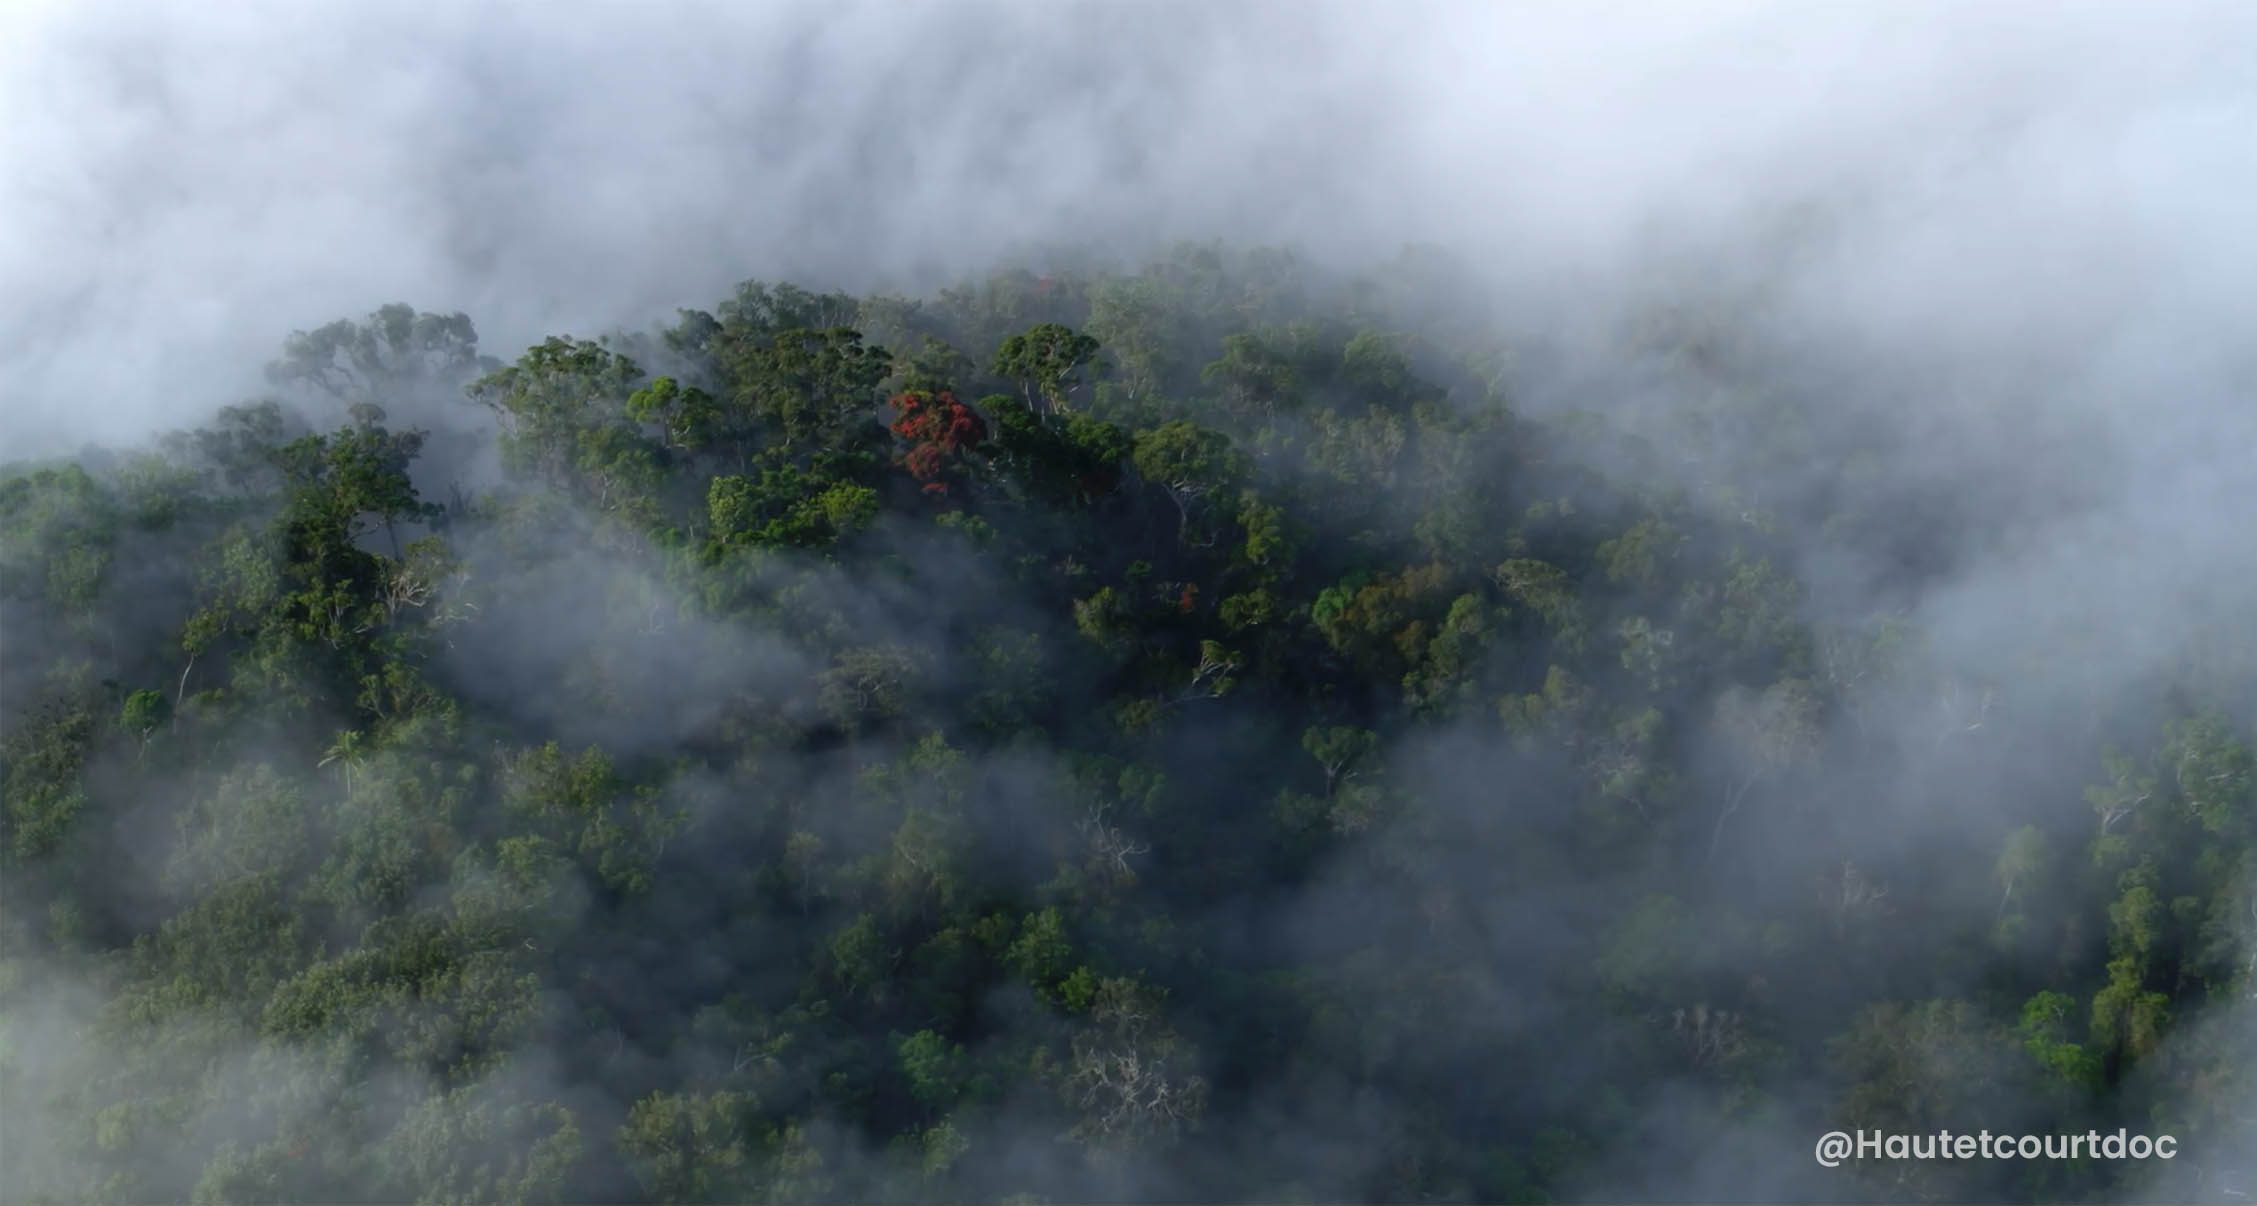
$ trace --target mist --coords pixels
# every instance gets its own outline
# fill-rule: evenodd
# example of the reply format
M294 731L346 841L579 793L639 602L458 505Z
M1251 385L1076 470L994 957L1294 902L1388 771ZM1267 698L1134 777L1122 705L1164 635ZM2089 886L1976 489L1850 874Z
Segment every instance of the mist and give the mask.
M940 700L1012 667L1012 707L1094 731L1115 706L1079 659L1013 661L1012 633L1070 642L1085 616L967 552L993 536L877 522L866 564L785 552L736 572L764 601L728 619L698 615L700 585L585 502L452 541L473 611L429 664L468 709L509 719L477 740L601 746L627 781L695 747L804 728L820 738L684 773L616 815L683 817L683 836L650 839L667 942L604 931L571 957L617 983L549 992L523 1062L475 1085L481 1101L566 1101L591 1148L630 1119L617 1087L699 1079L786 1023L715 1001L789 996L792 959L844 964L856 909L795 882L799 911L725 918L701 906L784 875L737 866L755 833L892 867L894 809L948 818L934 848L1030 901L1081 842L1183 888L1155 949L1243 965L1246 1001L1337 992L1296 1045L1187 1015L1176 1034L1235 1103L1194 1150L1087 1166L1061 1153L1031 1086L1011 1085L949 1136L980 1154L951 1192L1126 1199L1384 1196L1435 1111L1526 1119L1603 1112L1619 1146L1581 1165L1535 1128L1517 1185L1588 1200L1932 1199L2001 1192L2002 1181L1860 1180L1809 1163L1831 1106L1819 1072L1775 1071L1763 1108L1730 1114L1706 1064L1615 1102L1622 1047L1590 1037L1589 1001L1650 1000L1742 1000L1774 1017L1750 1049L1825 1050L1849 1000L1974 999L2064 953L1968 954L2009 910L1991 866L2022 826L2090 830L2101 754L2153 743L2192 694L2244 719L2257 703L2257 470L2257 232L2241 213L2257 175L2257 9L2230 3L1223 4L186 3L19 3L0 14L0 453L25 462L144 447L277 387L263 372L286 335L396 302L475 320L479 351L504 363L551 335L641 339L753 279L920 300L1007 269L1068 281L1129 270L1180 243L1289 248L1327 290L1376 274L1390 328L1498 349L1491 382L1445 352L1449 405L1476 414L1486 387L1548 433L1512 463L1532 497L1584 470L1627 485L1609 500L1670 498L1688 547L1760 547L1795 588L1765 604L1819 642L1789 678L1829 692L1800 763L1765 744L1802 714L1794 689L1697 679L1657 740L1607 719L1624 765L1669 749L1682 816L1633 791L1604 825L1666 835L1682 863L1608 866L1521 852L1522 838L1587 854L1589 744L1500 736L1495 699L1425 727L1383 722L1355 777L1327 765L1322 804L1339 841L1259 892L1224 886L1296 790L1266 757L1301 740L1272 695L1154 733L1147 756L1166 791L1037 742L934 761L915 731L958 721ZM106 1054L63 1020L110 991L115 967L43 951L13 1039L42 1088ZM425 459L423 498L502 488L491 410L443 390L385 400L395 419L457 440ZM2230 1061L2257 1025L2238 980L2164 1037L2122 1092L2173 1126L2177 1069ZM2200 1153L2108 1182L2121 1200L2211 1195L2257 1145L2257 1088L2234 1080ZM1628 635L1670 592L1667 580L1596 600L1581 622L1661 698L1693 655ZM8 599L0 710L21 721L68 614ZM782 1142L829 1153L830 1193L874 1192L892 1155L826 1104ZM157 878L177 858L166 799L108 821L97 861ZM1065 1034L1040 987L982 990L980 1035ZM525 950L550 949L632 876L607 865L528 925ZM534 874L495 855L400 887L400 900L444 898ZM258 1132L248 1104L197 1115L157 1180L194 1185L178 1154ZM1459 1103L1406 1102L1399 1089L1504 1057L1523 1060ZM1475 658L1518 700L1554 692L1536 646ZM2107 897L2109 822L2047 866ZM2066 1115L2002 1088L1963 1124L2004 1130ZM155 928L195 894L122 888L112 925ZM312 761L277 726L228 730L241 761ZM1855 661L1887 621L1918 634L1886 676ZM1369 1050L1348 1018L1386 1015L1427 1041ZM190 592L193 575L148 567L106 598ZM262 1020L246 1015L214 1042L238 1084ZM1806 912L1830 901L1833 950L1762 921ZM2221 967L2257 950L2257 925L2210 921ZM1406 483L1373 494L1407 528L1429 499ZM1519 495L1476 527L1544 533ZM115 632L168 631L178 617L124 604ZM88 762L127 783L153 737ZM498 1131L461 1125L465 1150L505 1150L519 1115ZM1860 963L1788 986L1751 969ZM1284 458L1280 490L1324 491L1312 465ZM595 1000L612 1020L566 1040L566 1014ZM814 1071L757 1082L778 1099L816 1092ZM34 1193L68 1196L69 1162L41 1167ZM496 783L536 774L524 751L497 756ZM671 1015L698 1009L696 1038L670 1039ZM374 925L386 910L356 899L337 915ZM2067 926L2061 952L2116 941ZM1610 952L1670 949L1661 972ZM513 547L532 528L563 553Z
M1361 5L379 5L48 4L11 9L0 279L6 279L6 437L30 446L130 437L241 393L281 331L407 297L426 309L469 311L499 349L561 331L638 327L755 276L850 288L926 286L1045 244L1133 252L1175 237L1293 244L1347 263L1422 241L1444 245L1530 323L1610 311L1672 259L1704 278L1785 275L1800 318L1924 349L2103 348L2152 327L2227 344L2249 319L2231 300L2250 251L2231 200L2247 182L2250 15L2234 4L1990 4L1797 5L1741 2L1690 9L1555 4L1414 6L1387 20ZM1829 231L1819 252L1790 263L1773 232L1799 210Z

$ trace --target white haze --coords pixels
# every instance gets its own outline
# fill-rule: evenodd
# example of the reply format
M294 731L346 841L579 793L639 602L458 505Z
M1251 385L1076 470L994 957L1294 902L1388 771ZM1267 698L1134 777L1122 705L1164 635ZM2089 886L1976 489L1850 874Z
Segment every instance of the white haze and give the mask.
M2256 12L2241 4L1873 3L1326 5L355 3L18 3L0 21L0 435L25 452L134 437L245 393L282 333L394 301L471 312L498 353L556 331L643 324L754 275L906 286L985 266L1014 247L1066 242L1136 249L1173 236L1291 241L1351 262L1415 240L1444 243L1535 311L1610 304L1658 245L1741 261L1756 231L1793 205L1823 204L1837 232L1834 252L1806 266L1805 301L1876 337L1993 347L1996 340L2110 339L2155 321L2207 342L2246 334L2250 236L2237 203L2249 181Z
M395 301L474 316L486 351L505 358L543 335L637 326L716 301L744 277L913 290L1044 245L1092 246L1130 255L1174 237L1295 243L1326 262L1367 263L1411 242L1442 244L1494 296L1512 329L1575 341L1654 295L1757 297L1765 333L1866 369L1850 386L1892 399L1925 440L1898 472L1995 479L2005 497L2071 472L2048 432L2100 433L2100 452L2073 464L2081 506L2023 528L1917 607L1939 658L1979 680L2072 632L2101 635L2088 658L2048 669L2087 692L2134 682L2185 653L2188 632L2256 612L2257 385L2257 226L2246 214L2257 171L2257 8L2247 3L1867 2L1335 4L215 3L18 1L0 10L0 451L15 457L146 438L250 393L284 334ZM1956 822L1906 840L1957 840Z

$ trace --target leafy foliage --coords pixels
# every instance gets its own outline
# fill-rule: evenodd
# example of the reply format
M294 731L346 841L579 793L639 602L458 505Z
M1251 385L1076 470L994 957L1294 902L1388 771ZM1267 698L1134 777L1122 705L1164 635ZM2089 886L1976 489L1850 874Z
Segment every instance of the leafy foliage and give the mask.
M289 337L271 379L337 410L311 422L275 399L235 406L146 455L0 469L0 595L7 641L0 751L0 1082L70 1181L30 1186L34 1200L803 1201L1419 1198L1539 1200L1585 1191L1655 1134L1642 1102L1667 1096L1704 1139L1821 1100L1844 1127L1913 1130L2017 1116L2033 1132L2175 1120L2186 1148L2229 1142L2248 1060L2201 1020L2254 987L2257 765L2246 692L2173 690L2139 706L1955 679L1932 665L1902 613L1824 614L1789 526L1808 507L1859 561L1893 501L1834 481L1763 508L1696 501L1655 473L1636 432L1522 415L1479 323L1420 292L1441 268L1413 257L1369 289L1325 289L1283 253L1189 248L1135 273L1006 273L926 299L858 298L757 282L647 338L545 340L505 366L480 354L468 318L394 307ZM1988 811L1967 804L1948 849L1887 850L1858 836L1903 782L1954 800L1991 791L1987 767L2071 767ZM1943 1197L2095 1196L2117 1173L1932 1164L1871 1191ZM440 394L490 409L503 478L444 506L427 496L426 463L476 464L483 437L387 426ZM2090 747L2045 743L2072 702L2098 717ZM1742 404L1775 429L1809 417L1752 387ZM1412 332L1373 300L1391 288L1427 311ZM58 1011L90 1016L84 1039L46 1025ZM1761 447L1803 447L1826 433L1795 427ZM1739 421L1704 391L1698 422Z

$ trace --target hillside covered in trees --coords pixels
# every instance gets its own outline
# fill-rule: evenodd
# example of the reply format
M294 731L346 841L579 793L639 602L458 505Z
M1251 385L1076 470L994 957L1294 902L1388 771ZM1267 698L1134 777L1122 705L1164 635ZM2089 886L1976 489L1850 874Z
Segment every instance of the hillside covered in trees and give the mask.
M467 318L396 307L289 336L269 372L274 391L156 443L0 470L1 1073L11 1200L256 1202L2085 1199L2153 1192L2158 1169L2094 1160L1811 1165L1810 1144L1829 1129L2173 1133L2187 1183L2227 1176L2249 1137L2257 795L2247 621L2162 635L2080 630L2041 600L1982 665L1939 646L1930 604L2041 521L2090 502L2078 476L2004 479L2033 450L2073 466L2093 431L2035 429L1946 466L1878 386L1863 396L1714 310L1659 307L1593 357L1514 345L1431 257L1337 279L1282 252L1188 246L1137 270L1008 271L918 300L756 283L652 333L554 338L502 359ZM2131 640L2168 647L2133 675L2085 673Z

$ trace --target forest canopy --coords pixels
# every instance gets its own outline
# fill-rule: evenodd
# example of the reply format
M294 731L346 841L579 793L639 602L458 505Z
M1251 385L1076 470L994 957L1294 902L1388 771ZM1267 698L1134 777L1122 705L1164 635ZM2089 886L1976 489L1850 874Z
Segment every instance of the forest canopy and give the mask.
M12 1192L40 1202L1231 1200L2083 1199L2138 1194L2154 1171L2111 1161L1873 1162L1820 1174L1807 1150L1827 1130L2167 1133L2210 1175L2245 1157L2257 921L2257 756L2247 622L2190 626L2170 656L2123 679L2079 675L2108 635L2033 620L2012 655L1974 666L1941 653L1922 606L2083 486L2004 497L1982 473L1942 473L1886 394L1848 396L1733 312L1657 308L1613 335L1578 392L1531 397L1534 370L1431 255L1340 278L1280 250L1188 245L1134 269L1005 270L921 297L845 295L758 281L652 331L558 336L512 353L481 347L472 317L396 305L287 336L259 396L154 443L0 469L0 1078Z

